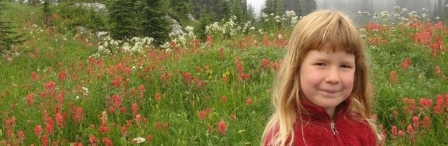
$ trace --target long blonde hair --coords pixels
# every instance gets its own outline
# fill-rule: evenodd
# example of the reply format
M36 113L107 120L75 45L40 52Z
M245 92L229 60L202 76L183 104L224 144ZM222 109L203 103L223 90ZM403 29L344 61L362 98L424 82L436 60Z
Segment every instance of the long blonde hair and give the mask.
M370 97L369 91L367 93L368 79L368 67L365 54L363 42L357 29L350 18L341 12L330 10L320 10L311 13L301 19L295 27L290 38L286 54L281 65L280 70L277 75L273 90L273 103L275 108L275 112L271 117L264 131L261 142L263 146L269 136L270 141L269 145L292 145L294 134L293 126L297 118L301 118L302 114L306 113L299 101L302 95L300 89L300 67L305 57L310 50L339 51L344 51L355 56L355 76L353 88L350 96L351 100L349 108L361 115L361 121L366 121L371 127L376 134L375 124L369 119L372 115Z

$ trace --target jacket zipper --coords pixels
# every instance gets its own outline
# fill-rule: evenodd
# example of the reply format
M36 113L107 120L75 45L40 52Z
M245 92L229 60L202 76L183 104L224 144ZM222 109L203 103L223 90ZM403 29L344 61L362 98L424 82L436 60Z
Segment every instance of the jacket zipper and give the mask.
M331 121L330 124L330 126L334 136L335 136L336 142L339 143L337 144L342 146L343 145L342 141L339 136L338 133L338 132L335 125L334 121Z
M332 131L334 136L336 136L338 133L337 129L336 131L335 123L332 121L331 120L330 127L331 125L331 129Z

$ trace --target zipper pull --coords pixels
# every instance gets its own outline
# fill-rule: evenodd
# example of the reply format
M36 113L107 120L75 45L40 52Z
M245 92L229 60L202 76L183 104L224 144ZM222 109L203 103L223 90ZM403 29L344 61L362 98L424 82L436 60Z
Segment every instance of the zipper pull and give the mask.
M332 120L330 124L331 128L331 129L334 135L337 135L338 133L338 131L336 129L335 124Z

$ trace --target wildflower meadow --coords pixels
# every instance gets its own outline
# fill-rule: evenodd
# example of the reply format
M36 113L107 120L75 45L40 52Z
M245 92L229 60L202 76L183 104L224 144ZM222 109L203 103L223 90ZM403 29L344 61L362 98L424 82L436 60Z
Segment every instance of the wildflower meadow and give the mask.
M135 38L119 41L107 37L99 41L88 32L58 33L65 28L52 27L46 28L36 23L35 15L40 11L35 8L20 9L20 6L8 5L12 9L5 14L14 16L9 20L21 26L17 30L26 34L27 41L1 56L0 63L0 145L29 145L44 146L69 145L73 146L90 145L94 146L129 145L260 145L260 139L266 123L272 111L271 90L275 75L285 51L291 30L300 17L289 11L282 16L263 15L268 23L278 26L276 30L268 30L256 27L249 22L241 24L234 23L234 16L226 22L211 23L206 30L208 36L206 40L198 40L193 31L194 27L185 27L183 35L171 35L171 40L160 47L152 45L153 38ZM446 47L448 40L448 27L443 20L428 20L419 12L408 12L401 8L396 8L398 12L384 12L372 15L360 12L356 17L362 17L365 23L360 23L359 29L365 42L371 67L370 90L373 96L375 117L383 145L448 145L448 51Z

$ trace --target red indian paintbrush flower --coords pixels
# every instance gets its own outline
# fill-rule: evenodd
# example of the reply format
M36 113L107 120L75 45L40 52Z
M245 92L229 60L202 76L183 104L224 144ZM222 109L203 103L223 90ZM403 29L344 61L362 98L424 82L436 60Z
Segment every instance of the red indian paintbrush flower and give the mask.
M36 136L40 137L40 135L41 135L43 130L41 125L37 125L34 129L34 134L35 132Z
M218 124L218 130L221 135L225 135L226 129L227 131L227 126L225 122L224 121L220 121Z
M133 115L137 115L139 111L139 108L137 103L132 103L131 108Z
M83 113L83 109L81 108L77 108L74 114L73 118L75 122L80 123L82 120Z
M59 128L63 127L64 123L64 118L61 113L56 113L55 117L57 125Z
M95 136L94 135L90 135L89 138L89 142L91 146L97 146L97 140Z
M414 129L418 129L419 125L419 117L418 116L414 116L412 120L413 120L413 125Z
M427 129L431 128L430 127L430 117L429 116L425 116L422 122L423 127Z
M441 70L439 66L437 66L436 65L435 70L436 75L441 76L442 75Z
M103 138L102 141L105 146L113 146L113 142L108 138Z
M392 126L392 130L391 128L392 133L392 137L395 138L397 135L398 137L398 130L396 126Z
M135 117L135 119L137 126L141 126L140 125L142 119L140 114L137 114Z
M61 81L63 81L67 79L67 72L64 70L63 70L59 72L58 75L58 79Z
M206 43L210 46L212 46L213 39L211 35L207 35Z
M406 58L404 62L402 64L401 62L401 67L406 70L408 69L411 64L411 62L410 58Z
M25 138L24 132L22 131L18 131L17 135L20 142L23 142Z
M188 86L189 83L190 85L191 79L191 74L188 72L183 73L182 75L184 79Z
M225 103L227 100L226 96L224 94L221 98L221 101Z
M155 95L155 99L158 101L162 100L160 99L162 98L160 93L156 93Z
M200 111L199 114L199 118L201 121L204 120L207 115L206 111Z
M248 106L252 104L252 99L247 99L246 101L246 105L248 105Z
M398 81L397 72L395 71L391 71L390 76L390 82L393 83L397 83Z
M54 122L52 118L47 118L47 121L45 129L47 134L50 135L54 132L53 131Z
M49 144L48 138L47 135L43 135L41 138L41 140L42 146L48 146Z
M33 81L37 81L39 77L37 73L36 72L32 72L32 75L31 76Z
M140 85L139 88L139 96L142 97L144 93L145 90L145 86L144 85Z
M407 129L407 133L410 135L412 135L414 130L412 126L410 125L408 125Z

